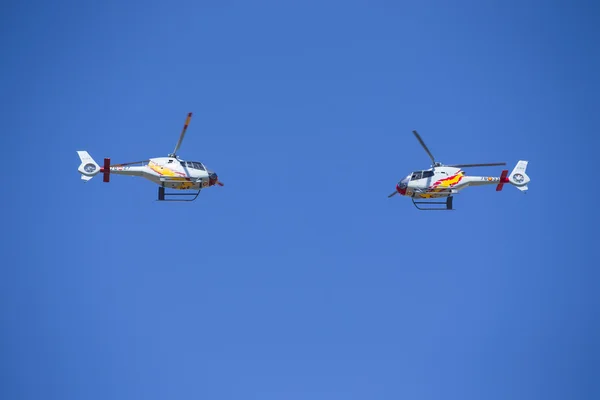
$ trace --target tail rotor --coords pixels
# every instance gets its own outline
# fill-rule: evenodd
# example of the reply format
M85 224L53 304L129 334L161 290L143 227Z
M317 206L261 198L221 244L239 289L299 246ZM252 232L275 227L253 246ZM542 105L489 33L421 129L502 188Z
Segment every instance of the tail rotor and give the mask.
M96 175L102 171L102 169L98 163L91 157L87 151L76 151L81 161L81 163L78 169L81 175L81 179L86 182L93 178Z
M510 174L508 179L510 183L514 185L518 189L523 192L525 192L529 189L527 185L530 181L530 179L526 172L528 161L520 160Z

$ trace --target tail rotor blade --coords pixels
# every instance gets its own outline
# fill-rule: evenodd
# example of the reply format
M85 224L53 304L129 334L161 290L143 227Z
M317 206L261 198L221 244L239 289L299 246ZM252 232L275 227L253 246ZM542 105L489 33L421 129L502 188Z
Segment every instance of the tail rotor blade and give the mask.
M435 165L436 163L434 158L430 151L424 142L419 134L416 130L412 130L413 133L419 142L432 160L432 164Z

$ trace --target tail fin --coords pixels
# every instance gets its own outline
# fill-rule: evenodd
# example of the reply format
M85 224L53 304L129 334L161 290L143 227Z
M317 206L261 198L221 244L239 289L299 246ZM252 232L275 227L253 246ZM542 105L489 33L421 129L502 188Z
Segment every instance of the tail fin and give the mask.
M529 177L526 173L526 169L529 161L520 160L515 167L511 173L509 177L509 182L513 185L518 189L525 192L529 189L527 185L530 181Z
M92 158L87 151L77 151L78 154L81 161L78 171L82 174L81 179L87 182L100 172L101 172L101 168Z

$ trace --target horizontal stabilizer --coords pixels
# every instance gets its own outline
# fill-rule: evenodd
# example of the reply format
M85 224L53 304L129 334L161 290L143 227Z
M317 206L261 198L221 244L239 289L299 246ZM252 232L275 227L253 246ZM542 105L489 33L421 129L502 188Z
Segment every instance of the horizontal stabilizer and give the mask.
M502 190L505 183L509 183L509 179L507 177L509 171L507 170L503 170L500 177L500 183L497 185L496 190L496 191L500 191Z
M105 158L104 161L104 167L102 168L103 174L103 182L109 182L110 180L110 158Z

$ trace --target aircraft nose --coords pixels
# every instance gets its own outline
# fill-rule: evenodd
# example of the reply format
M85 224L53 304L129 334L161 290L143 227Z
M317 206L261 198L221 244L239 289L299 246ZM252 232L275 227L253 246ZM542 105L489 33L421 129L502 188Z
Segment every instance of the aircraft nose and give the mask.
M213 171L209 171L209 185L212 186L216 184L223 186L223 185L218 179L218 175Z
M401 187L399 183L398 185L397 183L396 188L398 192L399 193L403 196L407 195L406 194L406 187Z

